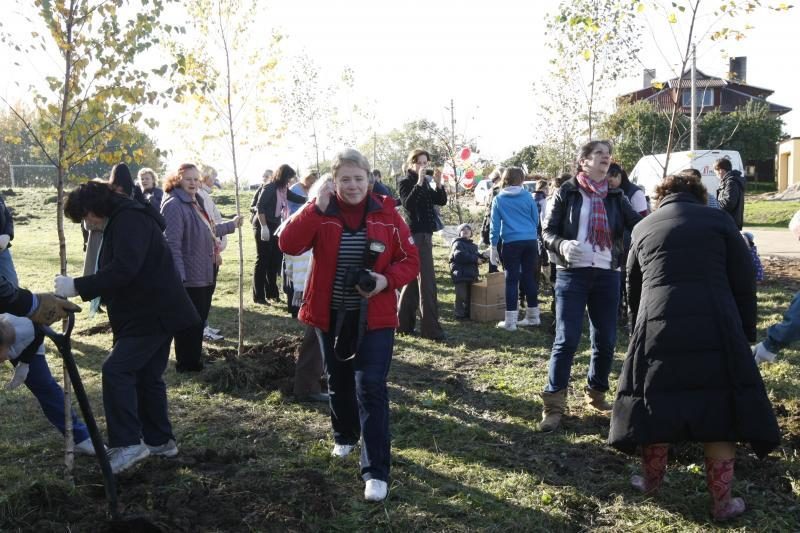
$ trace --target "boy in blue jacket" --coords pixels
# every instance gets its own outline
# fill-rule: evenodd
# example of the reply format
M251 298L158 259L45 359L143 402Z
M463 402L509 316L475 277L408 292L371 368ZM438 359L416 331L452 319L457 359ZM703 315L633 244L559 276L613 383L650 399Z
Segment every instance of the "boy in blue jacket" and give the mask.
M478 279L478 266L487 260L486 256L479 253L477 245L472 240L472 227L465 223L457 227L458 237L451 243L450 268L451 274L454 284L456 296L455 303L455 318L459 320L469 319L470 309L470 292L471 284Z

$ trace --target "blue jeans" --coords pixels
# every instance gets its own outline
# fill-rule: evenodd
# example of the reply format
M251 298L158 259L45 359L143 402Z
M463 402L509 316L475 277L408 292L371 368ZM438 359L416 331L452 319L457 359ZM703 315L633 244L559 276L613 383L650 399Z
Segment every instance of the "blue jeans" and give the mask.
M782 322L769 327L767 331L767 337L764 342L765 348L771 352L776 353L793 342L800 340L800 291L795 295L789 307L785 313Z
M4 277L16 287L19 287L19 283L12 256L9 249L4 249L0 254L0 276Z
M538 307L538 249L536 240L526 240L524 241L504 242L501 253L501 258L505 273L505 287L506 311L517 311L517 298L520 281L527 301L528 308Z
M335 443L355 445L362 438L360 463L362 477L365 481L371 479L388 481L390 462L389 402L386 382L393 352L394 328L385 328L365 332L355 357L347 361L341 361L334 349L333 321L330 332L317 331L323 356L330 397L331 418Z
M35 354L30 363L28 376L25 381L26 387L31 391L38 401L44 414L50 423L64 435L65 429L64 400L64 392L62 388L54 379L43 354ZM71 413L73 429L73 441L77 444L89 438L89 434L86 426L77 416L73 409Z
M556 333L549 364L548 383L545 392L556 392L566 388L569 384L572 362L580 340L583 322L584 310L588 308L592 351L588 375L588 384L591 389L604 392L609 389L608 378L611 369L616 341L617 311L619 300L620 272L616 271L589 267L591 268L557 269L555 289L556 315Z

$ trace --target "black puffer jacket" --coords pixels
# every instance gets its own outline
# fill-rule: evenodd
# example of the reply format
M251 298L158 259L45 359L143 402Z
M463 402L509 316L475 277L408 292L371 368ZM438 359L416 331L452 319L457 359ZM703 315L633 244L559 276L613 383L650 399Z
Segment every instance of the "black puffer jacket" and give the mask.
M572 178L563 184L556 192L550 209L544 222L543 237L547 249L555 254L557 266L569 267L559 248L562 241L577 239L579 228L580 214L583 201L576 178ZM624 260L625 249L624 244L624 235L625 229L631 229L643 218L635 212L621 189L608 189L604 203L612 238L612 250L611 269L619 268Z
M780 442L778 426L748 342L756 339L756 291L751 259L747 247L729 216L702 204L690 193L678 193L665 198L658 209L635 227L628 262L628 298L635 325L620 376L611 421L609 444L625 452L634 453L638 444L684 442L750 442L758 456L764 456Z
M725 175L722 179L719 188L716 193L717 200L721 208L730 214L740 231L743 226L743 222L744 204L746 180L739 170L732 170Z
M474 282L478 277L478 261L481 257L477 246L471 239L459 237L454 240L451 246L451 253L449 261L452 279L454 283L463 282Z

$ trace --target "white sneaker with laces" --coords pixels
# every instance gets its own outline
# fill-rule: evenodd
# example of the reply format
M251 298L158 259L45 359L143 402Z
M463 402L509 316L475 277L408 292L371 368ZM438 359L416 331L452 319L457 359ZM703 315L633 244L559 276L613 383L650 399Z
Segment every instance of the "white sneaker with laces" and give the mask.
M140 461L148 457L150 452L147 446L140 442L139 444L128 446L112 448L107 452L112 471L115 475L131 467Z
M331 453L332 456L340 458L344 458L348 456L353 450L355 446L347 444L335 444Z
M368 479L365 484L364 496L367 501L377 502L382 501L386 498L388 491L388 486L386 482L378 479Z
M155 456L160 456L170 458L177 456L179 452L178 448L174 439L170 439L164 444L156 446L145 444L149 451L150 455Z
M73 449L75 454L79 455L92 456L96 456L95 450L92 442L90 437L78 443L75 444Z

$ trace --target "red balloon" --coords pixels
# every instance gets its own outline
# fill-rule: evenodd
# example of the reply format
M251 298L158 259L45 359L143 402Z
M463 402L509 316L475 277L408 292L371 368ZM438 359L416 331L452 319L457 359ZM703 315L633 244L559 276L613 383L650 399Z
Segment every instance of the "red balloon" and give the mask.
M462 160L466 160L470 158L471 154L471 151L469 147L464 147L461 151L460 156Z
M465 175L465 179L469 179L470 180L474 179L475 175L475 171L472 169L470 169L466 171Z
M462 186L466 189L470 189L473 187L474 183L474 178L468 178L464 177L466 178L462 181Z

